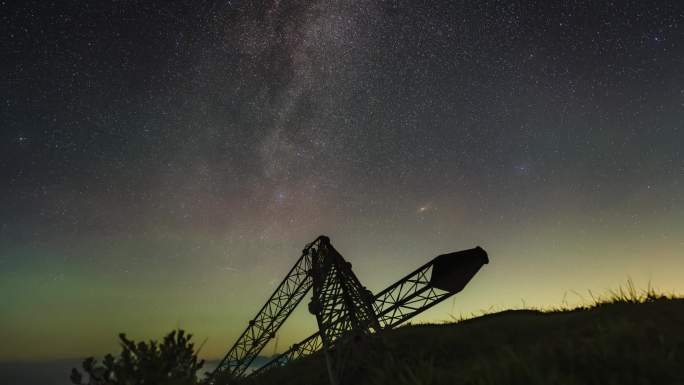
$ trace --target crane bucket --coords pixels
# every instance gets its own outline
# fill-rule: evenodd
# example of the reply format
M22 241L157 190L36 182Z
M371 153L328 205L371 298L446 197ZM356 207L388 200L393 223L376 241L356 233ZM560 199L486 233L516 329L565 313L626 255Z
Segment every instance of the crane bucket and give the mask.
M479 247L436 256L434 260L434 265L430 280L430 286L455 294L461 291L474 276L484 264L489 262L488 255L485 250Z

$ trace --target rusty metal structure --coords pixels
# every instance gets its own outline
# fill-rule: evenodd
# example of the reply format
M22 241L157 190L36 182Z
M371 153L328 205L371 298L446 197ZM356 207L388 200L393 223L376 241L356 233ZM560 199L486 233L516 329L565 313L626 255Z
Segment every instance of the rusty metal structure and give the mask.
M296 263L244 331L214 371L212 377L221 374L237 377L258 375L271 368L285 364L323 349L331 385L345 385L345 367L353 345L346 342L369 338L381 331L391 329L461 291L485 263L489 262L487 253L480 247L437 256L430 261L375 295L363 286L353 272L350 264L332 246L328 237L321 236L306 246ZM302 341L258 369L248 373L248 367L310 290L314 292L308 307L310 312L316 316L319 331Z

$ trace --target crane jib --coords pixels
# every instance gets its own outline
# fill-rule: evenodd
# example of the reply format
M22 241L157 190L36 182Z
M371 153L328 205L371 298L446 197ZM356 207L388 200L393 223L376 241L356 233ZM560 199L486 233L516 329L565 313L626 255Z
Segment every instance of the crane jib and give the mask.
M275 366L281 366L290 361L322 349L325 353L331 385L338 384L344 376L345 358L344 349L351 349L350 344L344 344L336 348L335 354L330 354L337 342L349 335L368 336L377 331L391 329L462 290L485 263L489 262L488 255L481 247L440 255L407 275L374 296L362 285L352 271L351 266L331 245L328 237L321 236L306 246L301 256L272 295L213 372L212 377L225 373L231 376L244 376L248 367L307 293L313 288L313 296L309 306L310 313L316 315L319 331L292 347L287 351L248 375L254 375Z

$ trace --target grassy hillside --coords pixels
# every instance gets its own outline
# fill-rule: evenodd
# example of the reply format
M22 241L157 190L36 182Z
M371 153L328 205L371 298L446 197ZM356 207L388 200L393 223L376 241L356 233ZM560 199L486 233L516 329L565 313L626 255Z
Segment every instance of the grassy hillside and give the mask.
M618 294L612 299L587 308L541 312L528 310L505 311L451 324L408 326L386 332L379 338L381 347L356 353L358 370L350 383L371 385L388 384L404 385L453 384L487 385L492 384L621 384L684 384L684 300L651 295L638 296ZM286 367L275 369L261 376L245 380L245 385L277 385L328 384L323 356L315 355L292 363Z

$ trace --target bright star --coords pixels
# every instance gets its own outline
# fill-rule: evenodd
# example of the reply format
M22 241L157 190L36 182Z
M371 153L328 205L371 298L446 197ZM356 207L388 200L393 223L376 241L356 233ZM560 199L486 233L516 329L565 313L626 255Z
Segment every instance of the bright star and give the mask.
M417 212L418 214L422 214L432 209L432 207L431 203L428 203L418 207Z

